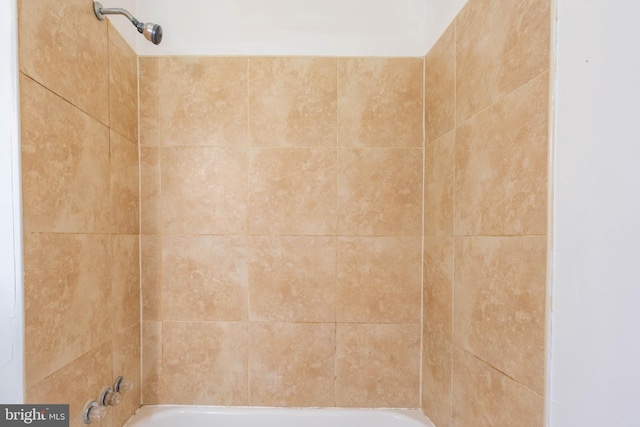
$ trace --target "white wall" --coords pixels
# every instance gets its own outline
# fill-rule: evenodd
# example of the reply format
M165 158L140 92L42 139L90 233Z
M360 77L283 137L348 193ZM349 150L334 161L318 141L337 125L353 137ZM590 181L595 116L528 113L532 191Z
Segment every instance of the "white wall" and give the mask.
M423 56L426 52L425 0L216 0L137 0L137 19L156 22L163 26L165 40L157 47L140 37L137 42L137 52L142 55L302 55L335 56Z
M162 25L166 35L161 45L155 46L145 40L123 16L109 16L110 21L139 55L308 55L331 56L423 56L428 52L468 0L222 0L185 0L178 2L171 0L102 0L103 7L121 7L127 9L143 22L154 22Z
M468 1L469 0L425 0L426 4L426 16L425 25L426 23L425 54L434 45L442 34L448 27L453 20Z
M20 195L18 104L17 68L17 25L16 0L0 1L0 95L0 161L0 389L0 403L22 403L24 398L23 369L23 338L22 267Z
M551 427L636 427L640 425L640 45L640 28L637 24L640 4L624 0L597 1L558 0L557 87L555 153L554 239L552 300Z

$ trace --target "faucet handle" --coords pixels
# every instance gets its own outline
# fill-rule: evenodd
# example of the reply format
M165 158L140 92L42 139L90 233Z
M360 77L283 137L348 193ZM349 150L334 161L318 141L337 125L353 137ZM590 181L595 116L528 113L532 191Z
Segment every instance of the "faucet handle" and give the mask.
M104 406L99 405L97 401L92 401L86 405L84 411L83 416L83 420L84 424L90 424L93 422L98 422L104 419L107 414L106 409L108 409Z
M121 400L121 395L119 392L115 391L110 388L105 388L100 395L99 404L105 407L108 406L115 406L119 404Z
M115 392L126 393L132 391L134 388L134 382L130 380L128 380L121 376L120 376L116 378L113 388Z

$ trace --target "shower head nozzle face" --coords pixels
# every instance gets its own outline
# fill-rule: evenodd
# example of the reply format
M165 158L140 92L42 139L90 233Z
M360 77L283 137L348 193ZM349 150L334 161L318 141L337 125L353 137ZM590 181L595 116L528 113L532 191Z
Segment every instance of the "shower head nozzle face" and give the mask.
M154 24L150 41L156 45L159 45L162 40L163 36L163 31L161 26L157 24Z
M145 23L138 27L139 32L143 34L146 39L157 45L162 41L163 33L162 28L160 25L152 23Z

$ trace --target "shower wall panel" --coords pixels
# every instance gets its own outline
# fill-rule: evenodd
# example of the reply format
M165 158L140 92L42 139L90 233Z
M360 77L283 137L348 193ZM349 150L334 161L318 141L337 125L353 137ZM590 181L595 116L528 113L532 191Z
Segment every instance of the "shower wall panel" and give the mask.
M423 58L211 57L140 57L141 123L143 359L143 403L303 406L419 407L423 120L422 90Z
M98 398L103 388L111 385L119 374L136 382L134 391L125 395L120 406L109 410L108 423L121 426L140 405L139 233L139 195L137 129L137 57L110 24L98 21L89 5L79 0L57 1L56 14L36 0L22 0L19 5L19 40L25 285L25 353L26 401L30 403L70 403L71 426L81 427L84 403Z
M501 0L470 0L425 58L425 117L426 129L425 168L424 325L423 332L422 407L438 427L452 427L513 425L539 427L544 426L544 389L545 365L548 136L549 92L550 4L548 0L507 1Z

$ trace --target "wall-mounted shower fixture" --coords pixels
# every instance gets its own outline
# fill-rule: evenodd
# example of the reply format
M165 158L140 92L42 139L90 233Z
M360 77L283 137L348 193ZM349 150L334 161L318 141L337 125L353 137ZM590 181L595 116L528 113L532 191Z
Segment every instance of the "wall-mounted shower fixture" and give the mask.
M109 406L114 406L118 405L121 401L121 394L118 392L111 389L107 387L102 392L98 400L99 405L106 407Z
M103 8L101 3L94 1L94 12L99 20L105 20L105 15L112 14L120 14L126 16L137 29L139 33L143 34L146 39L157 45L162 41L163 33L162 28L160 25L152 23L143 23L139 21L126 10L121 8Z
M100 405L95 401L90 401L85 407L83 413L83 424L90 424L93 422L98 422L104 419L106 415L106 407Z
M132 391L134 389L134 385L133 381L128 380L122 377L123 376L118 376L115 381L113 386L113 390L116 392L125 393Z

